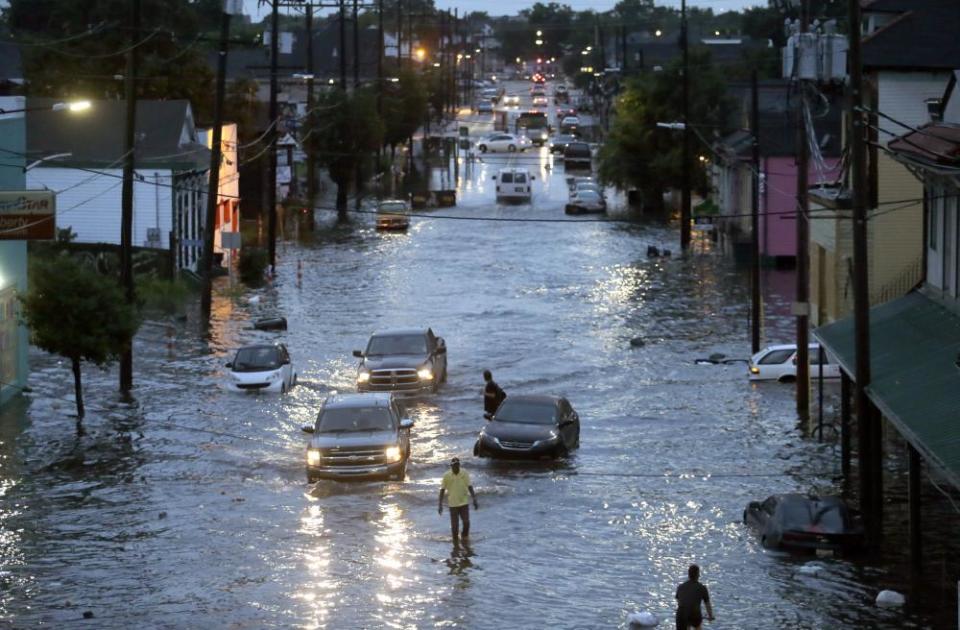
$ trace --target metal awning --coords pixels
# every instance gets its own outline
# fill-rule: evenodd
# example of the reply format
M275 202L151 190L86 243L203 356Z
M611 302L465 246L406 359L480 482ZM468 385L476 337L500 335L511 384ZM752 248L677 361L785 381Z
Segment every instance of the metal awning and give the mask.
M866 393L882 413L931 465L939 470L960 490L960 314L918 291L873 308L870 313L871 381ZM814 330L814 334L831 354L835 355L843 370L854 380L856 371L853 318L849 317Z

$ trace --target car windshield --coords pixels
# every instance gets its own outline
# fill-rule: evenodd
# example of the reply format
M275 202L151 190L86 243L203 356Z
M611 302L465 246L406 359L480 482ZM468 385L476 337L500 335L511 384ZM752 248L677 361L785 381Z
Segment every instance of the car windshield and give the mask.
M242 372L261 371L278 369L281 365L281 356L278 348L274 347L251 347L249 348L243 348L238 351L233 363L233 370L237 372Z
M402 213L406 212L406 204L402 202L390 202L388 203L384 203L379 206L378 212L385 213Z
M426 354L426 343L423 335L384 335L371 337L366 353L368 355Z
M599 195L595 191L589 190L580 190L577 194L577 198L583 201L595 201L599 199Z
M577 156L586 156L590 155L590 150L588 145L575 143L567 144L566 151L566 155Z
M495 420L501 422L548 425L555 424L555 415L556 407L553 402L538 402L518 400L507 398L496 412Z
M379 431L390 430L394 428L393 418L386 407L361 407L351 408L335 408L325 409L317 420L317 433L372 431Z
M506 172L508 173L502 173L500 176L500 182L503 183L513 183L513 173L512 173Z

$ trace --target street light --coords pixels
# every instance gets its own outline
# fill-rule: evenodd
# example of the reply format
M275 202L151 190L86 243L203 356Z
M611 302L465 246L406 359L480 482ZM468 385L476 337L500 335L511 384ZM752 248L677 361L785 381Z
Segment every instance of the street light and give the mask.
M658 28L655 32L655 36L657 37L661 37L662 35L662 31L659 29Z
M543 42L543 40L541 39L536 39L535 42L537 46L542 46Z
M536 36L538 37L542 37L542 30L537 30L536 32Z
M417 48L415 51L415 55L418 61L422 61L421 62L425 59L426 53L425 49L421 48Z
M515 60L517 64L520 64L521 62L521 58L517 56Z

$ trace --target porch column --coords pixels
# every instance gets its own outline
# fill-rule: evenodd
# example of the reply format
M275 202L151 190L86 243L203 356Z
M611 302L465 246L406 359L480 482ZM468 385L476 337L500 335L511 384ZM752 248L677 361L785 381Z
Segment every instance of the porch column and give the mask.
M850 476L851 442L850 424L851 418L851 380L845 371L841 371L841 401L840 426L842 473L846 481Z
M921 510L921 456L914 446L908 443L909 465L908 493L909 507L909 540L911 569L915 575L921 573L922 561Z

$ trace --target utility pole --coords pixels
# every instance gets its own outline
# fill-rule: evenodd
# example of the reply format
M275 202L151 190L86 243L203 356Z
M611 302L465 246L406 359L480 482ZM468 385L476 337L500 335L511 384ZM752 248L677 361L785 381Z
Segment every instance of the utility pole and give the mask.
M626 77L628 68L627 38L626 25L621 23L620 29L621 59L621 77Z
M397 65L398 71L402 70L403 65L402 62L402 6L403 0L397 0L396 9L396 30L397 52Z
M313 4L310 0L306 6L306 50L307 58L306 62L307 84L307 116L308 134L312 135L315 130L317 120L315 110L316 105L314 95L314 61L313 38ZM308 225L311 230L314 226L314 216L317 192L315 143L315 139L308 138L309 142L305 143L307 170L307 181Z
M851 169L853 264L853 294L855 358L855 390L854 395L858 429L858 457L861 511L864 515L868 539L874 545L879 537L882 508L879 499L882 488L882 476L873 462L880 457L874 450L876 443L877 419L866 391L871 379L869 315L869 287L867 241L867 219L866 206L867 194L865 129L862 110L863 92L860 29L861 17L859 0L848 0L848 13L851 26L848 53L850 80L849 114L851 123Z
M689 89L688 29L686 7L686 0L681 1L681 30L682 70L682 98L683 120L684 124L682 142L682 190L680 222L681 220L680 232L681 248L684 252L688 249L691 238L691 187L690 168Z
M809 227L807 220L809 209L808 191L809 187L809 150L808 135L811 131L806 128L806 97L807 81L798 75L797 82L799 95L798 106L798 130L797 207L795 211L796 221L796 305L795 303L797 352L796 359L796 408L799 417L806 423L809 418L810 392L809 355ZM808 27L808 12L807 0L802 0L801 9L800 38L805 37Z
M338 47L340 56L339 60L340 80L340 88L345 92L347 88L346 48L345 45L346 40L345 29L345 0L339 0L339 43Z
M140 29L140 0L133 0L130 18L131 32L131 45L127 53L125 82L126 118L122 191L121 240L120 248L121 282L127 303L132 305L135 301L135 290L132 266L133 198L135 159L136 114L137 103L136 78L138 59L137 43ZM133 358L132 338L121 354L119 370L119 385L122 393L129 394L133 383Z
M354 88L360 88L360 76L359 72L360 64L359 25L358 0L353 0L353 70Z
M757 71L753 70L751 80L751 123L753 172L752 188L751 227L752 232L751 245L751 341L752 355L760 351L762 307L760 280L759 214L761 166L759 136L759 104Z
M221 158L222 154L222 133L226 67L231 15L225 5L222 10L214 108L209 176L205 225L203 236L204 240L201 264L202 283L201 298L201 311L205 322L209 324L212 306L212 272L214 253L214 236L218 207Z
M269 256L272 275L276 272L276 246L277 218L276 214L277 164L277 141L279 121L278 102L278 67L279 41L279 17L278 0L272 0L271 25L271 57L269 115L269 122L268 191L267 197L268 203L268 226Z

